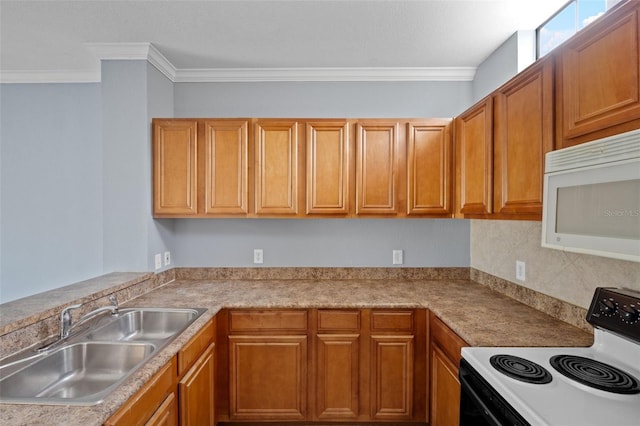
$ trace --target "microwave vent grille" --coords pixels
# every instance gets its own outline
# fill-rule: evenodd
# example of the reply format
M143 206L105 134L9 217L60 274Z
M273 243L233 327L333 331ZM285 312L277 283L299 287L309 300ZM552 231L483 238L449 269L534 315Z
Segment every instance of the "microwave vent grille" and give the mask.
M545 173L559 172L576 168L603 164L616 161L627 160L635 158L640 158L640 129L639 129L571 147L550 152L546 154L545 169Z

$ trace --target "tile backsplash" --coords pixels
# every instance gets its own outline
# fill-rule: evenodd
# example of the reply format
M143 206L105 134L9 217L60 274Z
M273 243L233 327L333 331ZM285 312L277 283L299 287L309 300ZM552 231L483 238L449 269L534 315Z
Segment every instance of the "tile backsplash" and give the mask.
M565 252L540 247L541 231L541 222L527 221L484 220L471 220L471 267L536 291L576 305L588 309L595 288L600 286L623 287L640 291L640 263ZM525 262L526 275L524 282L516 279L516 260Z

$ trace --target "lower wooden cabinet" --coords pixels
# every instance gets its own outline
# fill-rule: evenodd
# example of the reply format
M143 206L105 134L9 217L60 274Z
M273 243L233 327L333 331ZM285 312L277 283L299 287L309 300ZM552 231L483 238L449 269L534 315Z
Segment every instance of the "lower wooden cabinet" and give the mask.
M177 371L178 375L179 419L181 426L215 425L215 353L216 319L215 317L191 338L177 354L178 366Z
M460 388L458 373L461 356L461 348L468 345L462 339L437 317L431 313L430 324L430 359L431 363L430 374L430 426L446 426L459 424Z
M307 390L307 312L303 310L234 310L229 312L228 330L229 416L231 420L258 420L279 421L305 420L307 416L306 394Z
M215 423L214 412L214 383L215 379L214 360L214 355L215 343L211 343L210 345L192 367L178 383L178 391L180 402L180 425L212 425Z
M146 422L145 426L173 426L178 424L176 422L178 409L175 393L170 393L167 397L150 419Z
M234 420L305 420L307 416L306 405L306 369L307 347L306 336L267 335L263 336L229 336L230 360L230 417Z
M174 357L166 364L124 405L112 416L105 422L105 426L120 426L143 425L147 424L156 425L174 425L178 424L176 405L175 401L176 367L176 357Z
M392 422L427 421L427 370L426 311L409 309L397 310L381 310L361 309L259 310L228 310L226 337L228 364L228 375L218 381L228 386L228 401L221 395L218 400L218 407L228 404L228 414L219 416L220 421L276 422L281 421L312 421L349 422L382 421ZM218 342L222 335L219 329Z

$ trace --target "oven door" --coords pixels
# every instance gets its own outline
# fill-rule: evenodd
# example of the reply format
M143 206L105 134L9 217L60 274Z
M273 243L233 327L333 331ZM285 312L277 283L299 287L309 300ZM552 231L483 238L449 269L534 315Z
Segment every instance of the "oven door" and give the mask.
M530 426L530 424L517 413L480 375L477 371L473 369L465 359L462 359L460 364L459 375L461 387L460 410L460 426L505 426L509 425L524 426Z

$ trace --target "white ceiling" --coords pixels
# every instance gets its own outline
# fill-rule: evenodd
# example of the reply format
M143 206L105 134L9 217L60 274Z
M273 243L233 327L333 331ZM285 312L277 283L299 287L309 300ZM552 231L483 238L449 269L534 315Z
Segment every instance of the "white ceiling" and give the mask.
M517 30L534 29L564 4L566 0L259 0L208 1L168 0L123 1L0 0L0 81L28 81L38 75L40 79L90 81L99 79L99 59L89 44L99 43L150 43L178 70L200 71L211 70L234 71L288 69L312 71L338 69L354 72L376 69L464 70L474 69Z

